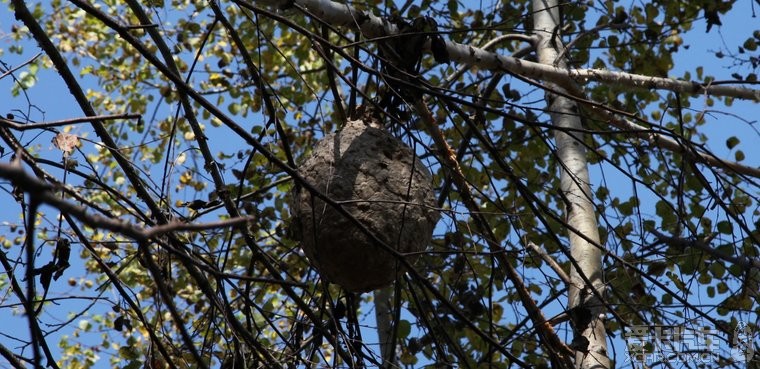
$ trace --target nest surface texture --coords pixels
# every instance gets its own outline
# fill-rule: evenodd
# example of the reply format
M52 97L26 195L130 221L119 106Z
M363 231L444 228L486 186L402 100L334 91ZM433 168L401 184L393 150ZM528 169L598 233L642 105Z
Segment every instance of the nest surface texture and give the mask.
M328 135L316 144L311 155L298 169L299 175L341 205L380 240L401 254L422 252L430 244L434 227L440 216L434 208L435 199L431 176L428 170L416 157L411 149L385 130L373 127L361 120L349 120L341 131ZM303 251L324 278L352 292L365 292L388 285L404 270L397 257L375 242L349 219L305 189L301 189L294 197L294 223ZM407 260L413 263L418 255L408 255Z

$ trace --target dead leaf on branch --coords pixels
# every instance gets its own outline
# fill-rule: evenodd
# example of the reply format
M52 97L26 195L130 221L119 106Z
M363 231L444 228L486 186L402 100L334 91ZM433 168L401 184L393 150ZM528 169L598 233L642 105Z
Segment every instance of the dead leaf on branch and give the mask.
M76 148L79 143L79 140L77 135L67 133L63 132L59 132L52 140L54 146L64 152L65 157L66 156L70 155L72 151Z

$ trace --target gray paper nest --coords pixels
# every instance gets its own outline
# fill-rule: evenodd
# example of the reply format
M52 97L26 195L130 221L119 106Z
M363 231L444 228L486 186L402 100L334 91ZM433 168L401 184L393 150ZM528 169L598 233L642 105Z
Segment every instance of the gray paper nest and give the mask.
M307 181L339 203L378 238L401 254L414 253L405 257L413 263L420 252L425 250L431 241L433 229L440 216L434 208L435 200L430 173L410 148L384 130L369 125L365 120L348 120L341 131L328 135L316 144L311 155L298 167L298 172ZM366 292L388 285L404 270L397 258L375 243L349 219L305 189L301 189L294 197L293 210L293 233L300 239L302 248L312 264L324 278L352 292Z

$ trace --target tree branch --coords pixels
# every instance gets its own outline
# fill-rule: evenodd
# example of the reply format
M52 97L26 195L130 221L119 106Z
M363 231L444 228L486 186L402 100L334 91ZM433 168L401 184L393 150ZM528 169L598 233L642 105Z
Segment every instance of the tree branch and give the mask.
M214 222L202 223L191 223L173 222L148 228L142 228L125 221L88 213L85 208L66 201L56 195L56 187L30 175L18 164L0 163L0 177L8 179L16 186L29 194L32 200L52 206L62 212L71 215L90 226L105 229L123 234L137 241L147 241L159 236L180 231L195 231L240 226L255 219L251 216L243 216Z
M18 131L22 131L31 129L50 128L73 124L91 122L100 122L110 120L130 120L142 118L140 114L114 114L112 115L92 116L59 120L46 122L32 123L27 124L14 121L10 119L0 118L0 127L5 126Z
M737 162L724 160L709 152L702 150L698 150L693 146L689 146L660 133L655 132L648 128L634 122L630 119L622 118L617 118L614 114L599 106L592 104L587 101L580 101L585 106L591 109L593 113L598 114L609 123L625 132L632 133L643 138L652 144L665 149L692 157L698 161L713 167L722 168L726 170L753 177L760 178L760 168L752 167Z
M531 241L529 241L526 246L531 250L540 256L555 272L560 279L568 286L571 284L571 279L554 258L553 258L542 248Z
M9 75L10 75L14 74L12 73L35 61L38 57L42 55L42 53L37 53L37 54L15 67L11 68L6 71L1 75L0 74L0 79L1 79Z
M760 101L760 90L741 87L702 83L598 69L568 69L528 61L487 51L477 47L446 41L446 46L451 61L468 64L484 69L514 73L533 78L547 80L567 89L574 95L583 96L575 85L579 83L597 82L627 86L638 89L659 89L698 95L724 96L755 101ZM398 33L397 26L368 12L357 10L349 5L327 0L252 0L256 3L285 9L295 5L303 7L320 19L336 26L343 26L358 29L367 38L385 37ZM429 41L424 48L429 52Z
M23 369L27 367L20 361L16 355L3 345L0 344L0 355L8 361L12 365L14 369Z

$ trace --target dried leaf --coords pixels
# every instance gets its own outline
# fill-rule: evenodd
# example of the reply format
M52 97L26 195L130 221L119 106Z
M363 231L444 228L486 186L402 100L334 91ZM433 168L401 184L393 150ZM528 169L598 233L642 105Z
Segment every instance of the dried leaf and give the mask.
M122 331L124 322L124 316L120 316L116 318L114 322L114 329L117 331Z
M57 260L56 265L56 270L53 279L58 280L62 275L65 270L70 266L69 261L71 249L69 239L62 238L57 241L55 252Z
M208 203L205 201L196 199L191 202L188 202L183 205L195 211L198 211L205 208L206 207Z
M52 142L54 146L64 152L64 155L68 156L74 149L79 144L78 136L64 132L60 132L53 138Z
M56 269L55 265L52 261L40 268L37 268L33 271L34 275L40 275L40 282L44 289L48 291L52 278L53 274Z
M445 40L441 36L437 35L431 39L431 50L433 54L435 61L439 63L450 63L450 56L447 49Z

